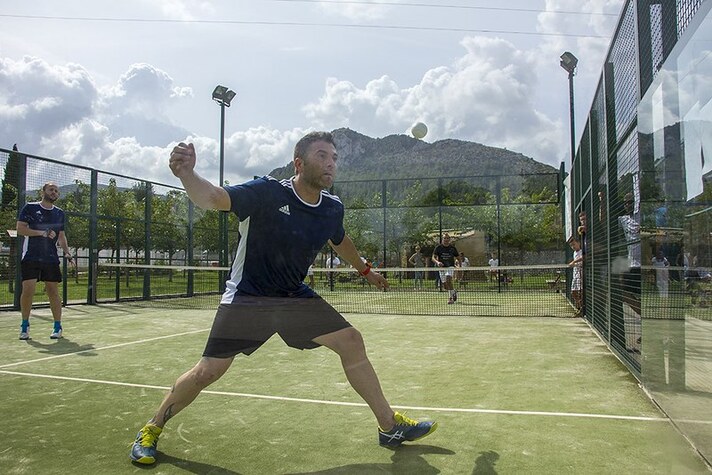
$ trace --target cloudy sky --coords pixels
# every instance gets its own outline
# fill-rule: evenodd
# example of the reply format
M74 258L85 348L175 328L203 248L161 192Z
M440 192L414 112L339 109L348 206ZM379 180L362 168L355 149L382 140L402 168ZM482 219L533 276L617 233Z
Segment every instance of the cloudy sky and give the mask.
M210 99L215 85L224 84L238 93L226 114L225 178L233 184L290 162L294 142L307 130L348 127L373 138L406 132L416 120L428 124L427 142L453 137L517 151L554 166L569 157L568 80L558 61L562 52L571 50L580 60L575 80L577 136L582 129L623 0L434 0L427 2L400 0L329 1L307 0L125 0L121 2L30 0L16 2L0 0L0 148L10 149L15 142L21 151L169 184L178 184L166 165L169 151L179 140L196 143L199 173L218 182L220 107Z

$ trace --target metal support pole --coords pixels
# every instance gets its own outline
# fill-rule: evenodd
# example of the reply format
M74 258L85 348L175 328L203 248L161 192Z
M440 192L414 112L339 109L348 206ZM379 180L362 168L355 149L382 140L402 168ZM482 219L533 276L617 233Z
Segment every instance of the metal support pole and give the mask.
M228 265L227 259L228 255L227 232L227 212L219 211L219 265L226 268ZM220 102L221 115L220 128L220 140L219 163L219 186L224 186L224 146L225 124L225 108L226 106L224 102ZM221 278L218 284L220 288L217 290L221 290L227 277L226 271L220 271Z
M572 71L568 73L569 87L569 92L570 114L570 145L571 149L570 152L571 166L572 168L576 152L575 137L575 122L574 99L574 80L573 82L574 72Z

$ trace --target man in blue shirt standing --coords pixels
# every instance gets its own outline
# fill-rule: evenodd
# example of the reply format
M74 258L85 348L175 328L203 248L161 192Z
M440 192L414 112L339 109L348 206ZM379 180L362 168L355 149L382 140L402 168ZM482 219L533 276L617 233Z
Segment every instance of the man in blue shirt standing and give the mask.
M44 281L54 321L54 327L50 339L59 339L62 335L62 305L57 286L62 280L57 249L57 243L62 248L70 263L74 264L64 231L65 217L63 210L53 204L59 197L59 189L56 184L49 182L42 187L42 198L40 202L27 203L20 211L16 226L18 236L25 236L22 251L21 273L22 277L21 310L22 319L19 340L30 340L29 319L37 282Z
M459 253L455 246L451 244L451 238L449 234L445 233L442 239L442 243L437 245L434 249L432 256L432 260L436 266L444 268L438 272L444 287L449 293L449 297L448 304L454 304L457 300L457 292L454 288L452 280L454 275L454 269L459 263Z
M290 346L302 350L325 346L339 355L345 373L351 385L370 407L378 422L379 445L398 448L403 442L422 438L434 431L438 425L432 422L418 422L393 411L383 393L377 376L367 356L362 336L347 320L303 282L314 259L327 242L370 283L381 289L389 287L386 279L363 262L351 239L346 235L343 226L344 209L340 200L326 191L334 183L337 155L332 135L327 132L311 132L298 141L294 151L295 176L288 180L278 181L268 176L241 185L220 187L214 185L195 173L196 156L193 145L181 143L173 149L169 162L172 173L180 179L191 200L201 208L235 212L239 220L240 239L234 263L201 360L191 369L178 378L152 418L138 433L130 454L131 460L141 464L155 463L157 441L166 422L191 403L205 387L219 379L228 369L238 354L250 355L276 333Z

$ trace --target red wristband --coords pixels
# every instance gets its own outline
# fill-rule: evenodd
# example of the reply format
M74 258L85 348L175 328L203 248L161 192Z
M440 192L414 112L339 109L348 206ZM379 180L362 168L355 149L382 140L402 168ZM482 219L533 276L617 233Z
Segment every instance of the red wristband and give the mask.
M365 276L371 271L371 267L369 266L367 266L363 271L359 271L359 274L363 276Z

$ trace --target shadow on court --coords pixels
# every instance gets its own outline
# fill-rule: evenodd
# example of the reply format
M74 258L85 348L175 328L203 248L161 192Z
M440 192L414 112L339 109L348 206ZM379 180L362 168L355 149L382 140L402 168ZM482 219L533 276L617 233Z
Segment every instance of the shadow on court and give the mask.
M456 453L451 450L435 446L425 445L415 445L411 446L402 446L394 450L391 458L392 464L381 463L365 464L352 464L316 471L295 473L289 475L323 474L333 475L340 474L345 474L360 475L366 473L379 473L416 474L420 475L439 474L441 470L429 464L422 456L426 454L453 455Z
M500 457L496 451L491 450L487 451L481 452L480 453L475 462L475 466L473 470L472 475L496 475L497 473L495 466Z
M90 351L95 349L94 344L87 344L81 345L67 338L64 337L57 340L48 340L50 343L42 343L37 340L27 340L28 344L39 350L39 353L54 355L71 354L77 354L81 356L97 356L97 353Z
M157 451L157 462L152 465L146 465L131 463L134 467L145 470L159 470L163 466L164 470L166 465L172 465L189 473L199 474L224 475L242 475L238 472L214 465L200 462L193 461L176 457Z

